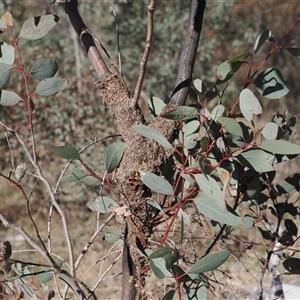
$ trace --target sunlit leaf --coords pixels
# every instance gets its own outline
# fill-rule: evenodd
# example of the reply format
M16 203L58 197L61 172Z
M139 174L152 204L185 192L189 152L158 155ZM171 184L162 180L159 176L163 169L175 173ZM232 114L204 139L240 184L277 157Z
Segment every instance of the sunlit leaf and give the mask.
M79 153L77 149L73 147L64 146L60 146L53 149L54 154L60 157L70 160L74 160L79 159Z
M4 90L0 90L0 104L3 106L12 106L18 103L21 99L15 92Z
M15 52L14 48L10 45L4 42L0 42L0 63L7 64L11 66L14 63L15 59ZM2 74L2 70L0 66L0 71Z
M34 40L38 39L44 36L56 25L60 18L56 15L48 14L49 15L45 15L36 17L32 17L26 20L22 26L20 32L20 37L25 39Z
M13 25L13 18L10 12L7 12L3 14L1 18L0 25L1 28L6 28L6 26L4 27L2 23L2 20L4 20L5 24L10 27L14 26Z
M239 98L239 106L242 113L246 120L251 121L253 117L253 114L257 115L262 113L262 108L258 100L255 96L250 90L246 88L241 91Z
M163 258L156 258L154 259L150 259L150 265L153 272L156 277L162 279L168 277L172 277L171 273L166 269L165 262Z
M202 174L195 174L194 176L197 183L200 189L203 193L203 194L212 199L213 199L214 205L217 205L223 213L226 211L226 204L224 198L223 198L221 189L219 185L211 176Z
M225 107L221 104L219 105L218 105L212 110L211 114L211 118L216 121L222 116L225 110Z
M265 30L264 32L260 34L256 40L254 47L254 54L256 54L259 50L265 41L269 40L273 38L272 35L271 31L269 30Z
M108 173L112 173L119 165L123 156L125 148L125 144L122 142L115 142L107 147L105 150L104 155L104 161L105 167Z
M56 73L58 69L58 66L55 60L54 59L46 58L40 58L34 62L32 70L33 77L40 81L45 79L48 78L53 77Z
M243 223L242 218L239 217L231 213L232 212L222 210L216 203L214 199L209 197L205 195L203 195L203 196L195 198L195 203L199 212L204 215L208 218L222 224L226 224L231 226L235 226L242 225Z
M291 155L295 155L300 154L300 146L296 144L294 144L284 140L268 140L264 142L260 145L260 146L261 149L265 150L274 154Z
M274 156L266 152L259 148L253 148L246 150L241 153L236 157L239 161L241 164L254 170L258 172L266 172L273 171L273 168L270 162L271 160Z
M164 147L171 150L172 146L168 141L162 134L155 129L148 126L142 125L133 125L132 128L133 130L142 136L143 136L149 139L153 139L158 143Z
M173 195L173 188L169 182L163 178L152 173L147 171L144 171L140 170L139 172L141 176L141 180L148 188L157 193L164 195Z
M101 186L102 184L102 182L100 180L93 176L89 175L90 176L84 176L86 177L82 178L82 182L89 186L96 187Z
M240 125L235 119L226 117L220 117L218 120L219 123L223 125L227 132L228 132L234 135L241 136L241 137L243 136L243 132L241 127Z
M164 101L157 97L151 97L148 102L148 106L151 113L154 117L158 116L162 111L162 109L167 105L164 102Z
M105 196L101 196L96 199L97 200L92 200L87 203L87 205L90 209L99 213L108 213L112 211L119 206L117 202L110 198Z
M265 139L269 140L273 140L280 139L283 137L283 132L281 128L275 123L274 122L270 122L266 124L261 132Z
M67 87L67 81L59 77L53 77L51 78L47 78L43 80L37 85L36 89L36 93L37 93L42 96L50 96L54 95L60 91L61 91Z
M252 54L249 53L251 52L248 52L241 54L234 58L228 61L228 63L233 63L237 61L241 61L245 59Z
M223 83L229 80L239 69L242 63L241 61L236 61L231 63L227 61L218 66L217 71L217 84Z
M214 253L213 253L202 258L190 269L188 273L195 273L199 274L213 270L217 269L220 266L228 259L231 253L230 251L226 250L218 252Z
M0 64L0 89L2 89L9 80L9 79L11 75L12 69L11 71L11 66L7 64L1 63Z
M183 125L182 130L183 131L185 136L191 135L192 134L199 130L200 122L198 120L194 120L189 122L188 123Z
M182 121L189 120L195 118L199 115L198 109L194 107L184 106L180 106L174 109L160 116L167 119L178 120L184 120Z
M75 182L80 180L88 175L85 171L78 169L74 168L71 173L63 177L62 178L61 182Z
M260 94L270 99L278 99L286 95L289 91L289 90L286 85L286 81L279 69L272 68L268 68L260 73L256 78L254 81L254 85L255 85Z
M207 90L206 89L205 85L203 81L199 79L195 79L193 83L194 85L194 86L198 92L202 93L206 93Z

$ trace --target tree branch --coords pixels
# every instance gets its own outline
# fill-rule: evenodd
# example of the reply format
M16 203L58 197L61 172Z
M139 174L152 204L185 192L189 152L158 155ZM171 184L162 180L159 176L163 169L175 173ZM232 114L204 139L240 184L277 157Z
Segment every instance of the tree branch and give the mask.
M179 105L183 105L186 101L188 93L189 88L192 82L192 76L195 58L200 37L201 32L204 13L206 2L205 0L190 0L190 13L187 31L186 36L181 54L176 82L171 98L170 103Z
M99 76L111 73L106 65L97 47L92 33L87 27L83 21L77 9L78 5L78 0L69 0L66 2L59 3L64 7L65 11L69 18L72 25L82 42L86 50L88 56L92 63L95 70Z
M156 2L156 0L151 0L151 1L150 5L146 8L148 8L148 27L146 41L143 57L140 65L140 72L133 98L134 102L133 101L133 106L136 106L138 102L146 70L146 66L148 59L150 51L153 33L153 18Z

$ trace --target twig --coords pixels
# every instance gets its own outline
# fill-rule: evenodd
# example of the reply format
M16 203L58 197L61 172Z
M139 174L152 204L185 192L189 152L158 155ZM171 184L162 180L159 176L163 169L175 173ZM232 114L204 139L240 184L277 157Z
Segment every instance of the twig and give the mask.
M156 0L151 0L150 5L149 4L147 8L148 10L148 27L146 41L144 52L142 60L140 64L140 72L138 80L136 86L133 98L133 107L136 107L138 102L142 86L144 79L146 68L146 66L148 59L150 51L153 33L153 18L156 2Z
M122 256L123 253L119 253L121 254L117 257L115 259L103 274L98 280L92 289L92 291L94 291L102 280L103 280L104 277L110 270L115 264Z
M52 203L55 207L59 214L61 218L65 235L66 240L68 248L69 256L70 272L73 277L75 273L74 262L74 257L72 244L69 230L65 212L62 209L58 203L55 197L55 195L49 182L45 179L39 166L34 160L26 144L19 134L3 123L1 121L0 124L1 125L9 131L10 131L12 135L16 138L22 147L29 161L32 165L37 173L38 177L45 185L49 195Z
M111 8L113 12L116 22L116 26L117 40L118 57L119 65L119 72L122 73L122 68L121 55L120 46L119 35L120 37L119 25L118 18L115 10L112 4L111 3Z
M81 253L78 257L75 263L75 268L76 270L79 265L84 256L87 252L91 246L97 236L107 225L114 216L114 213L112 213L97 229L91 237L88 243L86 244Z

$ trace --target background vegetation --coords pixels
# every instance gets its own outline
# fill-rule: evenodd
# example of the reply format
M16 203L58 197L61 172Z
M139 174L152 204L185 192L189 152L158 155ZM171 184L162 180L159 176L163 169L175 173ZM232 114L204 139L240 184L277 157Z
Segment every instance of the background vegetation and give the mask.
M96 75L75 36L70 40L71 27L64 12L55 5L49 5L49 1L3 1L0 5L1 16L7 9L13 13L16 32L28 17L49 13L54 13L60 15L60 22L45 38L34 41L25 41L19 45L25 66L30 69L32 62L41 56L55 58L59 66L59 75L68 80L68 88L51 98L38 97L34 100L38 110L34 119L37 141L40 141L37 153L46 178L54 185L59 175L57 158L53 153L53 148L60 145L69 145L79 149L96 140L104 139L83 153L82 158L100 172L104 169L103 155L104 147L119 137L103 139L119 133L116 125L108 110L101 104L99 90L93 87ZM195 78L201 78L208 87L215 82L217 66L222 62L244 52L252 50L255 39L264 29L270 29L279 38L290 25L300 15L300 8L297 2L271 4L267 2L237 1L213 1L208 1L204 26L194 70ZM101 41L109 52L115 64L118 65L118 56L116 22L113 11L117 12L122 67L122 71L129 88L133 92L139 70L139 66L143 51L146 31L146 8L148 1L111 2L101 1L83 1L79 8L88 26ZM188 1L173 1L161 0L158 4L155 14L155 27L153 44L142 93L142 109L147 115L147 101L152 95L165 99L171 94L176 77L179 56L188 16ZM86 203L97 196L98 188L75 184L64 183L59 200L69 216L72 233L76 235L75 248L79 254L86 241L85 237L93 230L96 216L87 208ZM265 122L278 110L291 116L298 116L297 105L300 94L295 60L287 51L276 54L266 63L281 70L288 82L290 93L278 101L263 100L264 120L257 121ZM1 211L13 221L23 226L30 232L34 232L27 222L27 216L21 194L1 178L0 185ZM44 201L47 196L42 186L37 184L32 195L31 209L43 236L48 232L45 221L48 215L49 204ZM0 107L0 120L26 136L27 115L22 104L8 108ZM113 253L103 265L103 269L107 268L119 255L120 244L114 250L108 242L102 240L104 232L93 246L93 255L89 256L87 264L92 265L107 254ZM223 103L227 108L233 105L235 98L233 98L244 85L244 69L241 68L229 85ZM0 135L0 159L1 173L8 174L11 169L11 151L8 146L5 135ZM203 229L198 245L188 242L195 238L196 226L191 225L185 248L196 247L204 243L200 239L209 240L213 235L210 229ZM20 77L13 75L8 87L22 95L24 86ZM104 288L108 297L120 298L118 286L109 284ZM21 162L24 158L16 144L11 144L16 162ZM254 243L261 243L260 237L250 232L240 234ZM293 31L285 40L285 46L296 46L297 40ZM268 44L264 44L255 61L265 58L268 51ZM64 243L57 236L57 251L63 256ZM245 265L245 270L253 274L257 272L255 264ZM30 252L26 252L22 258L22 252L17 252L17 257L31 260ZM281 171L281 176L287 176L295 171L291 169ZM154 279L149 288L155 296L156 284ZM26 181L26 187L29 191L33 185L33 179ZM1 228L0 235L3 239L9 233ZM179 223L172 238L178 238ZM111 273L118 274L118 263ZM120 235L123 225L116 225ZM166 228L160 227L157 234L163 232ZM243 237L239 237L240 241L234 246L239 247ZM29 82L32 88L37 83ZM81 269L82 275L88 269ZM229 290L234 285L228 284ZM196 250L190 252L191 257ZM29 167L28 172L34 172Z

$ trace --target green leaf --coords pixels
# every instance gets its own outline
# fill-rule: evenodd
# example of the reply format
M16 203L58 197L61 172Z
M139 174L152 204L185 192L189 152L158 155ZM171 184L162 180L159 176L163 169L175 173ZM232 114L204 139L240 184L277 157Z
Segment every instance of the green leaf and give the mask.
M0 63L7 64L11 66L14 63L15 59L15 49L10 45L4 42L0 42ZM0 66L1 74L2 72L1 68Z
M226 211L226 204L224 198L222 197L222 193L221 189L219 185L211 176L202 174L195 174L194 177L199 187L203 193L203 194L212 199L214 199L213 202L221 209L223 213Z
M262 108L258 100L255 96L250 90L246 88L241 91L239 98L239 106L242 113L246 120L251 121L253 117L253 114L257 115L262 113Z
M34 40L38 39L44 36L56 25L60 18L56 15L48 14L49 15L45 15L36 17L32 17L26 20L22 26L20 32L20 37L25 39Z
M49 268L44 268L43 270L47 271L45 273L37 274L37 278L40 284L44 284L52 280L53 276L53 270ZM61 267L64 261L64 260L60 259L55 260L55 261L59 268L60 267Z
M64 146L60 146L53 149L54 154L60 157L70 160L74 160L79 159L79 153L77 149L73 147Z
M175 294L175 290L171 290L169 291L163 296L162 300L172 300L173 299Z
M284 268L292 274L300 274L300 259L298 258L291 257L291 258L286 259L283 263Z
M211 271L216 269L226 261L229 257L231 253L230 251L226 250L218 252L206 256L202 258L190 269L188 273L201 274L205 272Z
M251 55L250 52L245 52L247 53L244 53L240 55L239 55L232 59L228 61L228 63L232 63L246 59L247 57Z
M192 119L198 117L199 114L197 108L193 107L185 106L180 106L160 116L167 119L176 120L183 120L183 121Z
M42 96L50 96L54 95L60 91L61 91L67 87L67 81L59 77L53 77L51 78L47 78L43 80L37 85L36 89L36 93L37 93Z
M283 132L281 128L275 123L274 122L270 122L266 124L261 132L265 139L269 140L273 140L280 139L283 137Z
M298 59L300 60L300 49L298 48L284 48L286 49L294 56Z
M164 147L171 150L172 146L164 136L159 132L155 129L148 126L142 125L133 125L132 128L133 130L142 136L147 138L149 139L153 139L158 143Z
M5 29L8 27L6 26L12 27L14 25L13 18L10 12L6 11L8 12L6 12L1 16L0 23L0 27Z
M40 81L45 79L48 78L53 77L56 73L58 69L58 66L55 60L54 59L46 58L40 58L34 62L32 70L33 77Z
M150 254L149 258L152 259L156 258L163 257L168 254L174 251L174 249L170 247L163 247L161 248L160 248Z
M274 154L291 155L295 155L300 154L300 146L296 144L294 144L284 140L267 140L260 145L260 148L266 151L270 152Z
M199 79L195 79L193 83L196 90L200 93L206 93L207 90L203 81Z
M104 238L104 240L110 243L114 244L121 240L122 238L123 232L124 231L119 228L115 227L110 230L110 231L105 233Z
M63 177L62 178L61 182L75 182L80 180L89 175L84 171L79 169L74 168L71 173Z
M199 288L190 288L187 292L188 294L184 296L183 300L206 300L207 298L207 290L204 285Z
M269 40L273 38L272 34L270 30L265 30L264 32L260 34L256 40L254 47L254 54L256 54L259 50L265 41Z
M12 106L18 103L21 99L15 92L4 90L0 90L0 104L3 106Z
M232 133L230 134L236 135L241 137L243 136L243 132L242 128L238 122L235 119L226 117L220 117L218 120L219 123L223 125L227 132Z
M185 137L194 133L199 130L200 122L198 120L194 120L192 121L191 121L183 125L182 130L184 133L184 135Z
M256 78L254 81L254 84L259 92L264 96L270 99L278 99L286 95L289 91L289 90L286 85L286 81L282 74L278 69L272 68L268 68L260 73Z
M159 194L166 195L173 195L173 188L169 182L163 178L152 173L148 171L143 171L139 170L139 172L141 177L141 181L150 189L155 192Z
M219 84L223 83L227 81L238 71L240 67L243 62L239 61L236 61L231 63L228 61L224 62L222 64L218 66L217 71L217 84Z
M247 230L251 228L253 226L254 222L254 218L249 216L244 217L242 218L243 222L243 226L245 230Z
M105 150L104 155L104 161L105 167L108 173L112 173L119 165L123 156L125 148L125 144L122 142L115 142L107 147Z
M190 149L189 150L194 148L197 144L197 140L199 137L199 133L193 133L195 134L191 134L187 136L184 136L183 145L186 149ZM181 134L180 137L181 142L183 137Z
M157 278L162 279L166 277L172 277L171 273L167 270L165 266L165 262L163 258L156 258L150 260L150 265L152 270L154 274Z
M98 179L93 176L89 175L90 176L84 176L86 177L82 178L82 182L89 186L96 187L101 186L102 182L98 180Z
M245 150L236 157L239 161L241 164L258 172L266 172L273 171L273 168L270 162L270 161L274 156L266 152L259 148L253 148Z
M205 195L203 195L203 196L195 198L195 203L199 212L204 215L208 218L222 224L226 224L231 226L235 226L242 225L243 223L242 218L239 217L231 213L232 212L222 210L216 203L214 198L211 198Z
M112 199L108 197L104 196L101 196L96 199L97 200L92 200L87 203L87 206L93 211L95 211L99 213L103 213L105 214L110 212L120 206Z
M217 105L213 110L211 113L211 118L215 121L217 121L223 114L225 110L225 107L221 104L219 105Z
M0 89L2 89L9 80L10 77L12 72L11 67L10 65L4 63L0 63Z
M166 105L164 102L164 101L157 97L151 97L148 102L148 106L151 113L154 117L157 117L161 113L163 109Z

